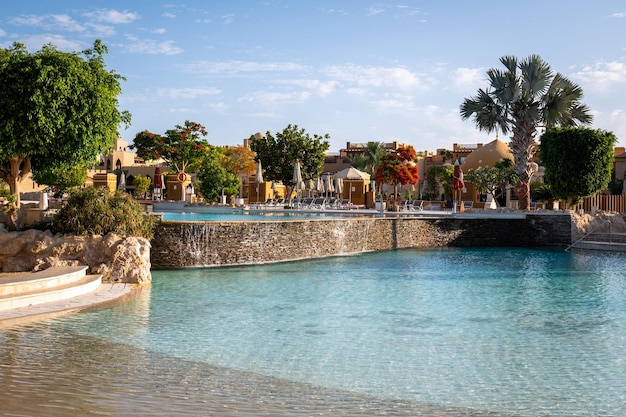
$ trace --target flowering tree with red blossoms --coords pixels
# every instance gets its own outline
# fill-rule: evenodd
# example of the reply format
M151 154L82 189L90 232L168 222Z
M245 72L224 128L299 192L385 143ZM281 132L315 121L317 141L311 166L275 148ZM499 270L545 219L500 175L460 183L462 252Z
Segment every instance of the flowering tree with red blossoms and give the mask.
M419 173L417 164L418 160L415 149L411 146L399 147L396 152L390 152L386 154L381 158L381 162L376 171L375 176L376 181L381 184L394 185L394 194L397 194L397 184L404 185L410 184L415 185L419 182Z
M186 121L184 126L177 125L175 129L167 130L164 135L160 135L152 133L146 130L137 134L134 139L134 144L129 147L132 149L137 149L137 155L147 160L156 160L161 158L173 165L177 172L185 172L188 165L199 161L209 147L207 140L201 137L208 135L204 126L196 122Z

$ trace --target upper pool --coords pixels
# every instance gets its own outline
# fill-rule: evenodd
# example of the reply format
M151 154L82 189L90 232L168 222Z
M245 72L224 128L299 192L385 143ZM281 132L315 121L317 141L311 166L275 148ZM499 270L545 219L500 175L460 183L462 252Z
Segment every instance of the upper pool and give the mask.
M316 213L312 212L284 211L269 211L265 212L255 211L256 212L238 210L240 211L226 212L159 212L163 220L172 221L270 221L274 220L278 221L317 218L333 218L351 216L359 216L359 214L328 212L322 212Z

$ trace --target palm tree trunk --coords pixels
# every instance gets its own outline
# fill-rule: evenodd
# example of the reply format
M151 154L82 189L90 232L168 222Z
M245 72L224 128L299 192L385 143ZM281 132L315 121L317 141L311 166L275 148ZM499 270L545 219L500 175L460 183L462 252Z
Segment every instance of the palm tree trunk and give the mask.
M514 126L513 133L509 146L514 158L514 171L520 178L520 182L519 187L516 187L516 193L519 199L519 207L523 210L529 210L531 198L530 193L530 181L535 172L536 166L533 162L537 149L537 144L534 138L537 132L534 123L526 122L528 123L519 123Z

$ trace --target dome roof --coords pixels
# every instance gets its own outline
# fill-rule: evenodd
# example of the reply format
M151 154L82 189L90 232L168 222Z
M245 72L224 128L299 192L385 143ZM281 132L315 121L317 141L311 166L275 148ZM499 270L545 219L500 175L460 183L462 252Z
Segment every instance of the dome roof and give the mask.
M496 138L495 140L475 150L468 155L461 166L464 172L468 172L469 170L488 167L493 167L495 163L505 158L507 158L514 162L514 157L506 143Z

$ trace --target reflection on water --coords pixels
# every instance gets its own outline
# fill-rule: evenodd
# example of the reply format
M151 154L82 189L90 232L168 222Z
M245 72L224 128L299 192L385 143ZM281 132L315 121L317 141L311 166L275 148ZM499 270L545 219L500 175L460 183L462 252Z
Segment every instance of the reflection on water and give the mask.
M367 415L490 415L549 416L626 415L626 363L623 358L626 341L626 285L622 271L624 254L573 254L561 252L501 249L448 249L440 250L413 250L241 268L154 271L152 286L133 300L100 309L0 331L0 415L113 415L117 416L310 415L356 416Z
M7 330L2 335L0 386L2 396L0 415L41 416L75 416L94 415L117 416L278 416L326 415L330 416L405 415L423 415L446 416L469 415L476 416L496 414L474 412L452 407L435 407L397 400L390 400L323 388L314 386L170 357L121 344L115 344L76 335L49 331L44 323Z

